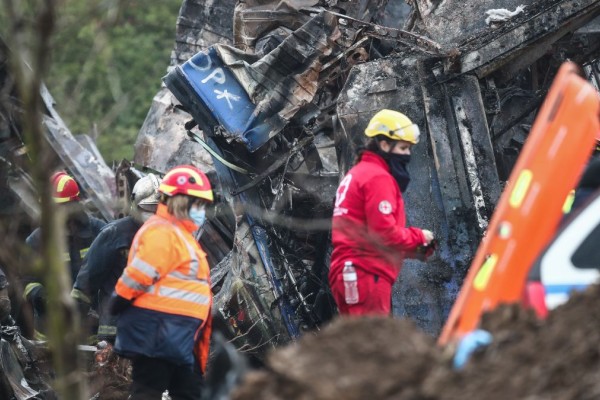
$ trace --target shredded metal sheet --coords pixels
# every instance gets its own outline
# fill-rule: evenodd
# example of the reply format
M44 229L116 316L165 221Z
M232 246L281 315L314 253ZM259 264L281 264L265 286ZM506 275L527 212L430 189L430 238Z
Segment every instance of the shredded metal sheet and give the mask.
M231 47L222 45L215 46L220 58L245 89L256 108L255 113L267 115L267 124L272 127L269 137L276 135L298 111L302 107L311 102L318 88L317 83L323 56L330 54L332 50L332 43L340 34L337 28L337 19L328 13L321 12L289 36L275 49L260 59Z
M102 158L97 158L98 151L90 152L77 141L60 117L54 108L54 100L44 86L41 94L50 115L43 118L43 124L48 132L46 138L56 153L61 159L90 198L95 206L105 219L109 221L114 219L117 206L116 202L117 196L115 175Z

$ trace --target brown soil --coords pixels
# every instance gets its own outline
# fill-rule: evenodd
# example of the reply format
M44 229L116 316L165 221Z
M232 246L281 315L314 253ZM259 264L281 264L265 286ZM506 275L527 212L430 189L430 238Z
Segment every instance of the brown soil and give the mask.
M451 349L439 349L432 339L419 331L410 322L382 318L338 319L316 335L307 335L294 344L271 353L267 360L267 369L249 374L232 396L234 400L257 399L291 399L295 400L322 399L489 399L600 399L600 286L596 285L581 294L574 295L567 304L553 311L546 321L540 322L532 314L517 307L502 307L483 318L482 326L493 333L494 341L488 348L476 354L463 371L458 372L451 368Z

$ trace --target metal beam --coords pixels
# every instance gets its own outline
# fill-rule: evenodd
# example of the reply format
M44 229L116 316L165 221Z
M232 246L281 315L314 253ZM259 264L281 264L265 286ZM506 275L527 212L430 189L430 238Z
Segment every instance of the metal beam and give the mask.
M566 0L544 9L540 12L533 15L520 24L514 24L497 34L488 34L459 46L460 55L441 64L433 70L439 82L443 82L463 74L472 73L481 78L522 57L515 66L520 68L530 64L542 55L545 49L561 37L570 32L574 31L600 14L600 2L596 0Z

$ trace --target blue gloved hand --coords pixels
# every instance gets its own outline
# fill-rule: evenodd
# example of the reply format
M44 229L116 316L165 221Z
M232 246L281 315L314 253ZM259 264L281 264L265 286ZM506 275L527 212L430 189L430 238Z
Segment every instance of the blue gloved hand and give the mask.
M466 335L459 341L453 361L453 365L455 369L462 369L467 362L474 351L491 343L493 339L492 335L488 331L482 330L474 330Z

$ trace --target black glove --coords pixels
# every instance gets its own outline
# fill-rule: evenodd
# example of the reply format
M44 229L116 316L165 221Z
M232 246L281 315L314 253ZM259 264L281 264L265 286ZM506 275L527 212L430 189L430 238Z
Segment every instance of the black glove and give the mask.
M415 258L421 261L424 261L428 259L434 253L436 248L437 248L437 241L438 240L434 239L427 245L425 245L417 247L415 254Z
M132 302L120 296L113 292L109 300L109 310L112 315L117 315L121 313L130 306Z

